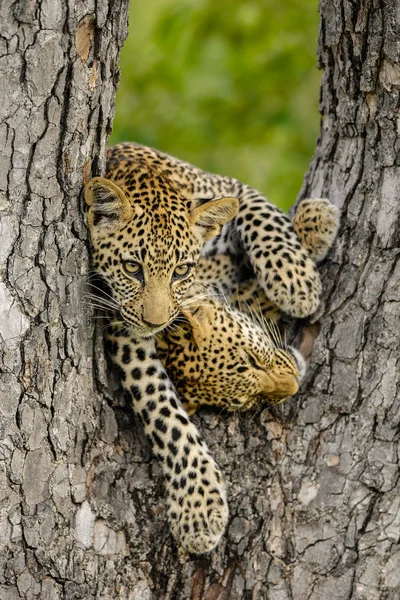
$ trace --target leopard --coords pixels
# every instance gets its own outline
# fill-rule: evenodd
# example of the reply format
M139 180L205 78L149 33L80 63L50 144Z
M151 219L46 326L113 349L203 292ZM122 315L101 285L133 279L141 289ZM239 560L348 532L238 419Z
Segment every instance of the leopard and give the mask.
M219 542L226 528L229 516L226 487L220 470L198 430L185 411L175 388L158 356L155 335L170 325L178 315L185 295L195 280L196 267L201 257L229 253L233 258L245 254L266 296L282 310L297 318L314 313L319 303L321 282L315 265L301 246L288 217L250 186L230 177L211 174L154 149L133 143L122 143L108 149L105 177L92 177L84 189L88 230L90 235L92 267L101 279L103 292L93 302L110 313L110 326L106 335L107 352L141 421L154 454L160 463L165 482L168 515L171 531L178 544L189 552L201 554L211 551Z
M306 370L306 363L300 352L292 346L286 346L278 329L239 310L215 296L211 289L204 300L204 286L201 286L191 302L181 310L182 317L176 325L157 335L157 352L173 383L187 413L192 416L201 406L217 406L230 412L242 412L266 403L279 404L296 393Z
M228 255L216 255L203 260L198 270L197 282L190 290L182 304L181 315L173 326L156 335L158 354L177 390L186 411L192 416L201 406L216 406L230 412L241 412L267 404L280 404L296 393L306 371L306 361L300 350L286 343L277 324L281 313L266 297L262 289L252 279L238 283L238 290L230 296L228 294L237 278L237 266ZM338 209L326 199L307 199L302 201L292 220L295 233L311 258L317 263L323 259L333 244L338 228ZM219 296L217 283L224 286L224 294Z

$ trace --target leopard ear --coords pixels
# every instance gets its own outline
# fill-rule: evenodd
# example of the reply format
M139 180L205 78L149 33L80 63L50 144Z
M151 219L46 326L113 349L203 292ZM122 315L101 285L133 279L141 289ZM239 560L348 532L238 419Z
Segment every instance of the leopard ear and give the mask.
M236 216L239 208L239 203L237 199L233 197L226 197L208 201L192 209L191 216L192 223L200 228L203 239L205 241L219 234L223 225Z
M206 342L209 337L213 327L215 313L212 304L199 307L194 306L187 309L183 309L181 312L188 322L192 330L192 338L199 349Z
M84 195L85 201L88 207L87 218L89 228L98 225L100 221L103 224L108 224L117 219L122 220L129 220L132 216L132 208L129 201L119 186L107 179L99 177L94 177L86 185L84 189Z

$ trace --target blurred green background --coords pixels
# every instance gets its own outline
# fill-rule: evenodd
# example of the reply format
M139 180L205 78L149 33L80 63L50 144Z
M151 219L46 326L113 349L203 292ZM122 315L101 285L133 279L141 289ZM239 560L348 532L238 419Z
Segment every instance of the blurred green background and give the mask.
M285 210L294 202L314 149L319 127L318 103L320 75L316 67L316 53L319 18L317 11L317 0L208 0L131 0L129 35L121 55L121 81L117 97L115 121L110 143L125 140L135 141L158 148L207 170L236 177L261 191Z

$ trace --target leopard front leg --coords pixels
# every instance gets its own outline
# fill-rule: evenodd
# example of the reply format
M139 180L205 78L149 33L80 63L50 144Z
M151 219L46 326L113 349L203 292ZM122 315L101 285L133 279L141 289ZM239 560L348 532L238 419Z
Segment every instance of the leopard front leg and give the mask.
M168 501L168 512L172 532L177 542L190 552L202 554L211 550L217 545L226 527L228 516L228 509L225 488L221 473L206 445L201 439L197 429L184 410L172 384L156 353L154 338L136 340L133 336L114 335L110 333L107 339L108 351L119 371L123 385L132 399L133 408L140 418L155 455L160 461L165 477Z
M278 319L280 314L278 306L267 297L257 278L253 277L245 278L240 271L241 267L240 257L235 257L231 254L212 254L207 257L201 257L198 264L197 279L205 283L219 284L234 306L249 313L253 311L257 314L262 313L264 317ZM339 227L339 211L329 200L315 198L302 200L292 220L293 228L302 249L314 263L322 260L332 246Z
M203 252L204 256L227 253L240 259L240 254L244 252L254 271L258 281L268 299L282 311L300 318L312 314L318 307L321 288L320 278L315 265L306 249L302 247L289 218L253 188L236 182L235 193L239 201L239 212L235 218L224 226L220 235L206 243Z
M295 317L304 317L313 313L318 307L321 288L320 278L316 266L300 243L295 233L290 219L276 207L248 186L243 186L240 197L240 207L238 215L235 220L235 226L258 280L268 299L277 305L279 309Z

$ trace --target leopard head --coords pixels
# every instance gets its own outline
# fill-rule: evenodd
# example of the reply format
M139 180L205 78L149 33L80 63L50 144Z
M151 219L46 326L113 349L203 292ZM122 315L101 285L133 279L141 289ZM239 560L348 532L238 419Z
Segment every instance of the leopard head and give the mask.
M199 306L193 305L183 310L175 325L157 337L158 352L189 413L193 413L201 404L218 405L229 411L243 411L263 403L276 404L280 403L297 392L299 387L299 382L305 371L305 361L298 351L290 347L285 347L275 326L271 326L269 330L256 323L246 315L224 303L209 299Z
M122 174L113 181L99 177L92 178L85 187L84 194L87 210L87 221L91 238L93 268L107 284L112 301L107 304L112 306L124 324L140 337L146 337L163 329L177 316L182 298L194 279L196 264L205 241L219 233L223 225L237 214L238 202L236 198L219 198L203 202L185 198L166 177L139 164L127 174Z

